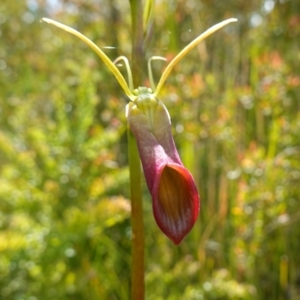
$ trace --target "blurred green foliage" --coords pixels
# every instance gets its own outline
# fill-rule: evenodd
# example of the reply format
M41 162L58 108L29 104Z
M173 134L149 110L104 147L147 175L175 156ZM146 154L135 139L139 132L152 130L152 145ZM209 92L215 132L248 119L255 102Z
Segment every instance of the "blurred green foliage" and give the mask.
M175 140L184 162L194 175L201 194L201 215L193 230L179 247L175 247L158 229L152 215L151 200L144 183L146 238L146 299L159 299L300 299L300 134L300 44L300 3L296 0L217 1L213 0L157 1L151 42L147 43L146 56L161 55L169 59L206 28L228 17L237 17L240 22L230 25L201 44L176 67L160 96L168 108L172 119ZM95 42L113 59L120 55L130 56L131 38L129 3L125 1L66 0L62 1L27 0L23 1L1 1L0 7L0 299L16 300L55 299L128 299L130 282L130 208L128 182L125 106L127 101L113 76L90 50L73 36L39 21L42 16L50 17L76 28ZM157 61L153 66L156 79L161 75L163 63Z

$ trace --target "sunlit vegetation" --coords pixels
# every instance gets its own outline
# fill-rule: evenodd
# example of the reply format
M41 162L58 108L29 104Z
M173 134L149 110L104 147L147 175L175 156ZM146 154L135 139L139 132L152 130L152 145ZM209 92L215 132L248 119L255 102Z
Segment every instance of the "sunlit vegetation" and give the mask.
M199 34L212 25L230 17L236 17L239 21L217 32L185 57L175 68L159 96L170 111L175 141L185 165L193 174L201 195L201 210L199 219L188 236L177 248L160 232L153 218L150 196L143 181L146 234L146 300L251 299L298 299L300 295L300 98L300 2L296 0L219 1L215 0L173 0L156 2L153 32L146 44L146 56L161 55L169 60ZM130 58L131 40L129 2L120 0L104 1L86 0L42 1L29 0L25 1L1 1L0 6L0 299L10 300L85 299L129 299L130 289L131 237L125 106L128 101L115 79L96 55L75 37L39 21L43 17L50 17L77 29L96 43L113 60L121 54ZM165 65L161 60L153 63L155 81L159 78ZM145 85L149 84L145 75Z

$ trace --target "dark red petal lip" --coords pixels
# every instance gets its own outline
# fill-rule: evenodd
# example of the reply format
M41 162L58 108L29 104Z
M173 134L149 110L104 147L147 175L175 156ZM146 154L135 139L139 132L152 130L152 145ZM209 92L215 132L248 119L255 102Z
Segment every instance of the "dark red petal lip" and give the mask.
M168 163L164 166L158 176L151 193L153 202L153 211L155 219L160 229L173 241L175 245L178 245L189 232L192 228L197 219L200 206L198 192L193 179L187 169L180 165Z

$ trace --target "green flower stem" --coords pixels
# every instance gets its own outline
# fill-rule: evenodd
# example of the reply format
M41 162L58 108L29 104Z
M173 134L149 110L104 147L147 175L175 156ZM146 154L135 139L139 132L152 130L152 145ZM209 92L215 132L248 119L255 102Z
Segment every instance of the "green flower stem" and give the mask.
M132 259L131 282L131 300L143 300L145 292L144 275L145 264L144 261L144 230L143 209L141 185L141 168L138 150L136 141L131 131L128 126L129 163L130 179L131 201L131 207L132 211L131 215L132 235ZM139 0L130 0L132 23L132 65L133 83L136 88L142 85L142 69L144 56L143 49L143 23L142 2Z
M130 180L131 200L131 215L132 237L132 249L131 284L131 300L144 300L144 231L143 208L142 202L141 181L141 169L139 156L136 141L130 129L128 128L129 159Z
M142 0L130 0L131 9L132 29L132 65L133 81L135 88L142 86L142 68L144 61L144 51L143 47L144 43L143 21L143 17Z

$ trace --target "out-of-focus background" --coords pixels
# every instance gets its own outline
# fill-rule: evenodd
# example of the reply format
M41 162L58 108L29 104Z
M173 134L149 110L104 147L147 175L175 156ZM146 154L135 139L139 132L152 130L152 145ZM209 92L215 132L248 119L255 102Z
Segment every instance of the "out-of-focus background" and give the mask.
M217 0L164 0L156 2L153 33L146 48L146 56L161 55L170 59L205 29L227 18L235 17L239 20L216 33L196 48L177 65L159 96L171 114L175 141L183 161L194 176L201 195L201 213L193 230L177 248L159 230L152 215L151 198L143 181L144 213L146 228L146 300L253 299L300 299L300 37L300 0L286 0L223 1ZM130 204L125 109L127 100L114 77L96 55L77 38L48 24L39 22L41 17L49 17L74 27L91 39L113 60L120 55L131 56L131 30L129 0L77 0L69 1L37 0L15 1L3 0L0 4L0 300L128 299L130 291ZM156 83L166 64L157 60L153 65Z

